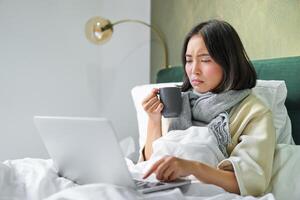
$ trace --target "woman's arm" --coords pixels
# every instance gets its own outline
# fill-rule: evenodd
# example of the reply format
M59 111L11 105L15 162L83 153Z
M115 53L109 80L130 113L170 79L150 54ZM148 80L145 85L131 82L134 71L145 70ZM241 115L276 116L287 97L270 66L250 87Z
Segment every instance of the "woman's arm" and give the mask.
M142 105L144 109L148 116L148 119L147 134L145 146L143 152L144 160L148 160L152 154L152 143L162 135L161 120L162 117L161 112L163 108L163 104L161 102L157 97L158 89L153 89L149 95L143 100Z
M233 193L240 194L239 187L234 172L230 171L227 171L215 168L199 162L195 162L191 174L195 176L195 177L203 182L210 184L213 184L223 188L224 189L229 192Z
M148 160L152 154L152 145L153 141L154 141L162 136L161 125L161 119L157 120L150 118L148 118L147 136L144 151L144 156L145 160Z
M188 160L170 156L166 156L156 162L144 176L143 178L147 178L149 176L153 173L155 173L158 180L165 181L172 181L178 178L183 177L190 175L194 175L197 179L205 183L212 184L216 185L224 189L229 192L240 194L238 184L234 172L222 170L215 168L200 162Z

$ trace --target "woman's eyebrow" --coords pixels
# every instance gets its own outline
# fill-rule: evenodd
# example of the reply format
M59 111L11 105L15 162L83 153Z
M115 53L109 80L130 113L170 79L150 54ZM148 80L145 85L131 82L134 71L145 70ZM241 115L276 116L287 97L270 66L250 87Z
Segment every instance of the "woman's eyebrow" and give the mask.
M211 56L207 53L202 53L204 54L198 54L197 57L207 56Z
M198 54L197 57L207 56L211 56L207 53L201 53L203 54ZM192 57L192 55L191 54L187 54L184 56L188 57Z

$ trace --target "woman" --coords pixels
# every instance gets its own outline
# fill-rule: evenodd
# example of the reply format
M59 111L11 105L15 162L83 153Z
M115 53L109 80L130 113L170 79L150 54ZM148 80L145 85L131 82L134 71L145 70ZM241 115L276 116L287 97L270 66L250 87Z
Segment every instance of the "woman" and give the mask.
M193 175L202 182L218 185L227 191L243 195L262 195L267 188L271 178L273 159L275 148L275 130L273 123L271 111L250 92L256 83L256 73L245 51L239 36L231 25L226 22L218 20L210 20L194 27L186 37L183 47L182 56L183 65L185 74L182 88L183 96L190 100L182 107L191 108L191 118L189 123L183 123L183 116L171 122L168 130L185 129L196 125L208 126L215 134L218 139L220 149L226 158L215 167L198 161L184 159L173 156L166 156L157 161L144 176L144 179L154 172L158 180L171 181L184 176ZM163 105L157 96L158 89L154 89L143 101L143 107L148 115L148 121L147 136L143 154L145 161L150 158L153 150L152 143L163 135L162 130L162 113Z

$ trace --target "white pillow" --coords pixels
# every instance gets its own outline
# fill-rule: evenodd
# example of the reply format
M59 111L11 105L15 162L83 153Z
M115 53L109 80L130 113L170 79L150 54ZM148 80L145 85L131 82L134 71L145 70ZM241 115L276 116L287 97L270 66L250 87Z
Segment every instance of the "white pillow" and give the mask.
M298 200L300 196L300 174L296 172L300 165L300 145L294 145L280 144L276 146L274 158L272 174L272 178L268 188L266 192L274 195L276 199L281 199Z
M257 80L256 86L253 90L254 94L263 101L266 105L271 110L273 114L274 124L276 131L276 135L277 143L294 144L291 133L291 122L289 117L287 113L287 110L284 104L287 94L287 90L285 82L280 80ZM139 132L139 143L140 147L143 147L146 139L147 131L147 115L142 106L142 101L150 92L152 88L156 88L173 86L182 84L182 82L175 82L171 83L149 84L134 87L131 91L134 103L137 113L138 124Z
M281 80L257 80L257 84L253 89L254 94L272 111L273 115L273 121L276 131L276 138L277 144L295 144L293 140L292 135L291 121L288 115L287 110L285 104L284 105L287 95L287 90L286 86L285 81Z

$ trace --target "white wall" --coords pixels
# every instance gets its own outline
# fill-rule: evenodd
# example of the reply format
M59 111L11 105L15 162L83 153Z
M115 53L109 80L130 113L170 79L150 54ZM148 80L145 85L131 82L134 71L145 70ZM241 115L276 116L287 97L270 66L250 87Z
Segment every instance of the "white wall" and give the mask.
M119 0L91 0L87 1L79 0L0 0L0 7L0 141L0 161L19 158L32 157L47 158L48 155L33 124L32 117L36 115L98 116L111 118L120 139L132 134L137 140L137 124L132 100L130 94L130 89L137 84L149 83L150 71L150 32L148 28L138 24L121 24L115 27L114 35L110 42L102 46L96 46L88 42L84 36L84 24L90 17L99 15L108 18L112 21L127 18L132 18L150 22L150 0L129 0L125 1Z

